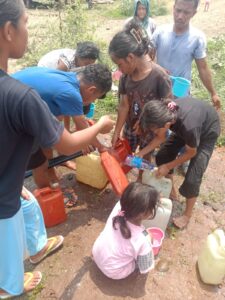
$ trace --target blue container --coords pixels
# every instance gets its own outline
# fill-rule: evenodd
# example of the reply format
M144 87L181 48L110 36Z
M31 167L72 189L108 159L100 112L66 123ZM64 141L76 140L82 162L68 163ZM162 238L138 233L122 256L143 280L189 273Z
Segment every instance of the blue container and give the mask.
M90 109L88 113L87 115L86 113L86 117L89 118L93 118L95 109L95 104L93 103L90 104Z
M190 81L184 78L180 77L169 76L172 82L172 91L174 96L180 98L178 97L183 97L188 96L191 83Z

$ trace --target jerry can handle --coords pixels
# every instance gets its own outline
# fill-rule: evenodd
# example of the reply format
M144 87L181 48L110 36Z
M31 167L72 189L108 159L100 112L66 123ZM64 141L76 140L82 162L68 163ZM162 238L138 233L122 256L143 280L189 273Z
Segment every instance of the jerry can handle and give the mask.
M122 146L123 146L123 140L120 138L119 137L115 145L114 149L116 149Z
M57 189L53 190L49 187L44 187L46 188L41 188L43 189L36 191L42 196L44 196L49 194L55 191L57 191L55 190Z

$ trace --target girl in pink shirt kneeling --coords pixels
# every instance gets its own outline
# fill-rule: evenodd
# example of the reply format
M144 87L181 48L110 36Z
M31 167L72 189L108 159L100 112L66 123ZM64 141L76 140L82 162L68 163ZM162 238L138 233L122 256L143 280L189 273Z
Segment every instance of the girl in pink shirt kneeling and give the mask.
M137 267L141 273L146 273L154 268L154 256L150 239L142 223L143 220L156 217L155 216L159 200L159 194L153 187L136 182L133 182L128 185L121 198L117 203L111 213L107 221L104 229L95 242L92 250L94 261L102 272L108 277L114 279L121 279L126 277L132 273Z

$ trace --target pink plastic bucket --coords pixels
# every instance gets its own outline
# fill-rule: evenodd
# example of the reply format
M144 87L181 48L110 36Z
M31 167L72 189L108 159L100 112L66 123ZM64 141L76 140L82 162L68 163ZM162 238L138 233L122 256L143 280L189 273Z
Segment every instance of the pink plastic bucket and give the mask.
M148 232L151 234L152 240L152 244L154 256L158 255L159 252L162 244L162 242L164 238L164 233L160 228L154 227L150 227L152 228L148 228L147 231Z

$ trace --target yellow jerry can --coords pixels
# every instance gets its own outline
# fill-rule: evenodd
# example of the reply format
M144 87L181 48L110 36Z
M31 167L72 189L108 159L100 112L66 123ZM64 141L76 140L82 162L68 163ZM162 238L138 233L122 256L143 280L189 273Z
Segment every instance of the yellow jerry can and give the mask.
M203 247L201 252L198 258L198 266L200 275L203 282L209 284L214 284L216 285L221 283L225 275L225 237L224 233L222 229L216 229L214 232L208 235L207 240Z
M101 159L98 153L91 153L91 154L84 156L83 156L76 158L76 177L77 181L78 181L91 186L98 189L103 189L106 185L108 181L108 179L106 174L101 164Z

